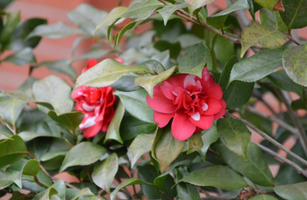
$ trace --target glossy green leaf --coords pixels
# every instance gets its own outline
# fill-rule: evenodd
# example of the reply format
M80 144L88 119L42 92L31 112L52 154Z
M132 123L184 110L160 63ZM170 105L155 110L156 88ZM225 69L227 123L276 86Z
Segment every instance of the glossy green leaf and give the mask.
M19 173L15 171L11 172L7 172L3 171L0 169L0 190L4 189L5 188L14 183L15 180L18 179Z
M227 62L235 53L234 43L228 40L221 36L216 34L213 38L213 50L215 58L221 62L221 63L226 64Z
M82 165L80 166L92 164L98 160L106 153L106 149L103 147L99 145L94 144L90 142L82 142L75 146L67 153L60 169L60 173L61 172L68 168L68 167Z
M296 83L300 85L307 86L307 78L306 73L307 75L307 70L305 67L307 63L307 61L305 58L305 56L307 52L307 44L303 45L301 45L293 47L287 47L284 52L282 58L282 60L283 66L288 76Z
M282 0L283 5L285 9L285 12L280 12L280 14L283 20L288 27L288 29L295 29L302 28L306 26L307 26L307 19L305 15L305 12L307 8L307 2L304 0Z
M115 23L121 16L121 15L125 13L128 9L127 7L119 6L114 8L113 8L103 20L97 25L95 29L95 33L102 28L109 26ZM106 36L109 38L109 35ZM105 31L104 29L103 31Z
M108 127L108 129L105 138L104 143L109 140L115 140L119 142L119 143L123 143L123 142L120 136L120 125L125 112L125 109L122 103L120 102L119 102L116 108L115 113Z
M159 74L165 71L165 69L163 65L159 62L155 60L149 60L144 62L143 62L136 65L137 66L143 67L147 69L153 74Z
M33 94L36 100L38 101L50 103L53 107L56 113L59 114L70 112L73 106L73 101L70 97L71 88L70 87L67 83L60 78L55 76L49 76L39 81L38 81L33 84ZM48 112L48 109L41 107L39 108L45 112Z
M71 199L74 200L79 200L79 196L80 197L88 195L94 196L94 194L92 192L89 188L85 188L81 190L80 189L79 193L77 193L75 197Z
M27 175L36 176L38 173L40 169L40 168L39 164L37 160L28 160L24 166L23 169L22 174Z
M2 168L8 165L18 161L25 156L28 152L27 148L23 140L22 140L20 136L16 135L15 135L10 138L2 140L0 140L0 168Z
M177 191L179 199L190 200L201 200L199 192L200 193L197 187L198 186L193 185L189 183L178 183L176 186ZM182 169L184 168L179 168L177 171L177 172L176 176L178 180L182 179L183 176L187 174L188 174L187 170Z
M42 161L47 161L56 157L60 156L64 156L66 155L68 151L56 151L54 152L48 152L43 155L40 159Z
M201 72L204 66L208 66L206 67L210 70L212 70L212 58L209 50L204 43L199 43L187 48L183 56L179 58L179 63L178 68L180 73L188 73L197 75L197 76L201 77Z
M276 70L281 66L282 66L282 55L284 48L280 48L278 49L265 49L250 57L242 60L234 65L232 69L229 82L236 80L247 82L254 82L259 80L272 73Z
M119 33L115 35L114 40L114 45L115 47L118 46L118 45L120 41L120 40L126 32L134 28L136 24L136 21L133 21L131 22L122 28Z
M133 116L139 119L140 120L151 123L154 123L153 116L153 112L154 112L148 105L146 101L147 93L145 90L136 90L138 91L128 92L123 92L117 91L113 93L118 96L123 104L126 110Z
M114 153L107 158L107 159L95 166L95 167L91 176L92 176L93 182L102 189L106 191L108 193L110 193L110 187L114 179L117 172L119 163L118 162L118 156Z
M62 59L61 60L53 61L45 61L37 65L38 66L33 66L33 68L44 67L45 67L49 70L56 73L67 75L72 78L75 79L77 77L76 73L74 69L70 64L68 60Z
M127 66L120 63L114 60L110 59L105 59L94 67L81 74L76 81L75 85L74 90L78 87L82 85L84 86L97 87L103 87L111 85L113 83L123 76L124 74L132 72L138 74L145 74L149 72L143 67Z
M243 158L230 151L229 150L228 148L223 145L219 145L219 150L222 157L225 162L233 169L238 172L242 174L254 183L258 185L265 186L272 186L274 185L272 175L268 166L264 159L263 155L261 150L256 144L250 143L248 147L247 154L247 160L241 159Z
M9 45L13 38L12 39L12 34L14 30L17 26L20 20L20 12L16 12L18 13L8 13L6 14L6 18L4 26L2 27L1 28L0 40L1 48L2 51L6 49Z
M165 40L159 40L155 42L154 45L155 48L162 52L163 51L169 51L170 53L171 58L176 59L179 55L182 48L181 49L180 42L175 42L173 43L169 41Z
M110 200L114 200L117 198L115 198L118 191L122 190L121 189L126 187L130 185L144 184L151 185L151 184L145 182L139 179L135 178L131 178L129 179L128 179L117 186L115 190L111 193L110 198Z
M47 38L56 39L64 37L71 35L78 34L83 34L83 31L73 28L62 22L58 22L54 24L42 25L41 25L35 28L33 32L28 35L27 39L36 36L45 37Z
M43 200L54 199L51 197L54 197L52 196L58 194L58 192L55 188L51 187L49 188L48 189L45 193L39 200Z
M38 133L27 131L23 131L18 134L25 142L26 142L34 139L38 137L54 137L51 133L45 132L46 133L42 132L44 133Z
M131 168L133 168L138 159L144 154L150 151L151 150L155 135L153 134L140 134L135 138L131 144L128 149L128 154L127 154L131 163Z
M167 128L164 128L161 136L157 138L157 139L154 143L153 150L154 148L154 153L156 158L159 163L161 173L162 172L164 172L167 167L176 159L183 149L185 145L186 141L180 141L175 139L172 134L170 127L165 127Z
M27 103L19 99L12 97L13 98L7 97L0 97L0 116L4 121L13 125L15 125L16 122L23 108L26 104Z
M261 195L252 196L254 197L249 198L249 200L279 200L277 198L269 195L263 194L259 194Z
M202 140L202 136L199 132L199 134L194 134L190 137L188 141L189 143L189 150L188 148L187 154L194 153L192 152L198 151L202 148L204 144Z
M111 52L109 51L111 50L96 48L94 49L93 49L77 57L75 57L69 62L73 62L77 60L86 59L97 59L102 57Z
M246 187L248 185L242 177L238 174L229 168L222 166L217 165L213 165L213 166L206 167L196 171L194 171L190 173L185 175L179 182L186 182L199 186L211 186L220 188L226 190L233 190Z
M221 140L227 148L245 160L247 159L247 153L249 142L251 137L251 133L247 128L243 122L239 120L226 118L222 118L217 121L217 131Z
M273 188L276 193L280 196L285 199L292 200L303 200L307 198L307 182L300 182L302 183L298 183L289 185L277 186Z
M247 0L239 0L237 1L232 5L226 9L211 16L209 17L212 17L223 16L231 13L237 10L245 9L249 9L250 8L248 3Z
M259 20L262 25L267 26L274 27L284 32L285 33L287 33L287 27L283 21L281 17L279 12L277 11L272 11L265 8L261 8L259 12Z
M13 33L12 36L13 37L9 47L11 50L18 51L25 48L25 47L29 47L33 48L37 46L41 39L41 37L35 37L28 39L25 38L39 25L47 24L47 20L46 19L38 18L31 18L21 22L16 28Z
M219 138L219 136L217 130L216 124L213 124L209 130L207 130L203 131L201 138L203 145L198 151L199 155L200 154L203 161L206 161L206 155L209 148L211 144L212 144L218 140Z
M15 0L4 0L0 2L0 6L2 10L3 9L6 8L9 4L13 2Z
M287 38L287 36L283 33L276 29L271 27L267 27L259 24L255 22L251 22L249 25L244 28L241 37L241 46L242 44L241 53L241 57L243 57L246 51L252 46L256 44L259 44L265 48L269 48L272 49L281 47L286 42Z
M164 25L166 25L171 15L176 11L185 7L187 7L186 3L182 3L178 4L170 4L166 5L161 9L158 10L158 11L161 15L162 16L164 21Z
M284 11L284 9L283 5L282 0L255 0L257 3L265 8L272 10L277 10Z
M78 127L81 122L83 118L83 114L79 112L74 112L59 114L59 115L55 112L52 110L48 112L48 116L62 126L68 129L69 130L73 131Z
M203 7L208 4L213 2L216 0L184 0L186 4L186 5L188 8L190 15L191 18L193 16L193 12L197 9L201 7Z
M176 66L173 67L157 75L146 76L138 77L135 80L135 85L138 85L143 87L148 93L152 98L153 96L153 87L159 83L165 80L171 76L174 72L176 68Z
M94 36L96 27L96 25L100 22L107 16L107 12L98 9L88 4L81 4L73 10L67 13L68 18L71 22L75 24L81 29L85 32L92 36Z
M25 65L31 63L35 63L36 61L35 57L31 48L29 47L27 47L5 58L3 61L8 62L15 63L13 64L20 65Z
M138 178L145 182L151 183L152 184L154 183L154 179L158 176L158 173L153 165L146 164L148 165L139 166L138 169ZM153 187L148 185L141 185L141 189L147 199L160 199L160 196L156 189L156 188Z
M132 18L136 20L134 21L139 21L143 20L147 18L158 8L163 6L164 4L158 1L154 0L147 0L145 1L139 2L132 4L129 8L121 17L126 18Z

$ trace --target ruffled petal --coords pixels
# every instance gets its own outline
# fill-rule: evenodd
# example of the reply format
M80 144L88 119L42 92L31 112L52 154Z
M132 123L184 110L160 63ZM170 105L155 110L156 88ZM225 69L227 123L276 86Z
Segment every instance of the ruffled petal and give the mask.
M89 59L87 63L88 64L87 69L89 69L93 67L97 64L97 60L95 59Z
M180 141L185 140L192 136L196 129L196 126L189 120L189 116L183 113L175 113L174 118L172 124L172 128L171 126L172 133L175 139L180 140Z
M93 137L97 135L101 129L102 124L103 123L99 122L94 125L86 129L83 133L84 138L88 139Z
M206 92L206 94L209 98L210 97L214 98L218 100L222 99L223 94L222 89L218 84L214 83L212 83L210 87Z
M155 122L160 128L165 127L174 116L174 114L166 114L158 112L154 112L154 113L153 117Z
M203 88L204 91L208 89L210 87L211 83L211 76L207 68L205 68L207 67L203 68L202 73L202 78L201 80Z
M208 129L212 126L214 119L215 118L211 115L207 116L203 115L199 118L201 119L197 121L192 118L189 118L192 123L199 128L204 129L204 130Z
M154 110L163 113L174 113L176 108L176 107L171 100L167 99L162 92L160 88L160 85L156 85L153 89L153 98L152 98L148 95L146 99L149 106L150 107Z
M226 110L225 110L227 106L225 101L222 99L220 100L222 101L220 101L222 105L222 108L220 112L214 115L214 118L215 120L220 118L225 114Z
M206 102L208 106L208 109L202 113L204 114L202 115L214 115L220 112L223 107L221 102L220 101L215 99L216 98L207 98L207 101Z

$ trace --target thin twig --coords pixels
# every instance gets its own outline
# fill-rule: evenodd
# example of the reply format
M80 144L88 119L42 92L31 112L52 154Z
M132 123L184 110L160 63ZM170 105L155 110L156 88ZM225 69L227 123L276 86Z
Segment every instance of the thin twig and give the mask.
M248 106L248 110L252 113L257 115L272 122L274 122L278 124L280 126L287 130L296 135L300 133L299 132L298 129L295 128L287 124L287 123L280 119L276 117L265 114L261 112L260 112L253 107L252 106Z
M307 138L306 133L302 124L296 112L293 111L291 107L291 99L288 92L283 91L276 89L275 91L287 108L289 114L294 124L298 130L299 131L297 135L298 137L305 154L307 157Z
M302 45L290 35L287 35L287 38L297 45Z
M236 197L222 196L210 196L208 197L202 197L201 200L229 200L237 198Z
M303 169L295 163L286 158L283 157L277 153L266 147L260 144L253 142L255 144L261 149L274 157L278 160L279 160L292 167L300 174L301 174L307 178L307 174L304 169Z
M281 144L275 140L259 129L247 121L243 119L237 117L227 112L226 112L225 116L229 118L236 119L241 121L250 128L256 132L271 143L291 156L306 166L307 166L307 161L297 155L288 149L286 148Z
M16 130L15 126L14 128L10 127L10 126L5 120L1 118L1 115L0 118L0 122L10 130L13 134L13 135L17 135Z
M256 98L264 104L270 111L273 115L278 116L278 115L273 109L262 97L262 96L259 91L255 90L254 90L252 94L252 96Z

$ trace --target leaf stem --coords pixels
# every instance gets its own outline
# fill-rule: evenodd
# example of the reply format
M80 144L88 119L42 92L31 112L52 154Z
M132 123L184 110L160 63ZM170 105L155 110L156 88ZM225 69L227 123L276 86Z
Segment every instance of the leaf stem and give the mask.
M278 160L284 162L286 164L287 164L295 169L296 169L296 171L300 174L301 174L307 178L307 174L304 169L303 169L295 163L294 162L289 160L289 159L283 157L277 153L266 147L260 144L253 142L255 144L261 149L266 152L272 156L276 158L276 160Z
M237 117L227 112L226 112L225 116L229 118L236 119L241 121L250 128L256 132L264 138L280 149L287 153L287 154L291 156L300 162L304 165L307 166L307 161L297 155L288 149L286 148L281 144L275 140L259 129L247 121L243 119Z
M16 131L16 127L14 125L14 128L10 127L10 126L3 118L2 119L0 115L0 122L10 130L13 134L13 135L17 135Z

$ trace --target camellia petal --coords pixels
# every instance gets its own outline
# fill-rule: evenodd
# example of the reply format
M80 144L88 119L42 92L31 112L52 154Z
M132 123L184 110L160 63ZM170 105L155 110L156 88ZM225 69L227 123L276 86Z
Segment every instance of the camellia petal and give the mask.
M214 115L214 118L215 120L220 118L227 112L225 110L227 106L225 101L222 99L220 100L222 101L220 101L222 105L222 108L220 112Z
M196 126L189 120L189 116L183 113L175 113L174 118L172 124L171 130L173 135L175 139L180 140L185 140L192 136L196 129Z
M150 107L154 110L158 112L165 113L172 113L175 111L176 107L172 102L172 101L166 98L164 94L163 94L159 85L156 85L153 89L154 98L152 98L149 96L147 96L147 99L146 99L149 106Z
M203 115L199 117L201 118L197 121L192 118L190 118L190 121L196 126L200 128L205 130L210 128L212 126L214 119L215 118L211 115L209 115L207 116Z
M214 98L218 100L222 99L223 94L222 89L218 84L211 84L211 86L206 92L206 94L210 97Z
M161 128L167 125L170 120L170 119L174 117L174 114L166 114L158 112L154 112L154 120L160 128Z
M216 98L207 98L207 102L206 102L208 106L208 109L202 113L204 114L202 115L214 115L220 112L220 111L223 107L221 102L220 101L215 99Z

